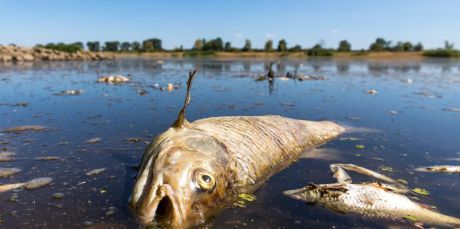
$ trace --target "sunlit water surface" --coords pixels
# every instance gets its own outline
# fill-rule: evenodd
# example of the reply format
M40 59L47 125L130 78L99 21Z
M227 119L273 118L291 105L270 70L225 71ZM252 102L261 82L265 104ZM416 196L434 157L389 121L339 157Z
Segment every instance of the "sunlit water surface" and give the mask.
M138 162L148 141L169 127L176 117L184 98L185 87L171 92L156 90L151 86L157 83L165 88L168 83L185 83L187 72L196 67L198 72L192 91L192 101L187 114L189 121L212 116L275 114L293 118L316 120L329 119L348 126L367 128L374 131L349 133L322 147L330 150L335 157L331 160L302 159L273 177L255 193L257 200L247 204L246 208L229 208L212 220L208 226L216 228L298 228L337 227L383 228L389 225L411 226L405 221L389 222L361 218L353 215L336 213L317 206L312 206L283 196L281 191L301 187L309 183L333 183L328 164L335 162L354 163L377 171L384 166L392 167L393 172L379 171L394 178L406 180L411 188L420 187L429 191L430 196L418 196L420 202L437 207L442 213L460 217L460 174L452 174L412 172L415 167L439 164L460 164L446 158L460 158L460 113L449 109L460 108L460 62L451 60L381 61L313 60L280 60L273 68L279 77L287 72L325 76L326 80L309 81L277 80L271 88L266 81L256 82L258 76L267 72L268 60L250 60L176 59L160 61L149 59L125 59L107 62L69 62L10 64L0 64L0 129L25 125L44 125L51 131L18 134L0 133L1 149L16 152L16 160L0 163L0 167L18 167L24 170L11 178L0 178L0 184L26 181L38 177L52 177L54 181L51 185L35 190L0 193L0 227L11 228L51 227L78 228L84 226L108 228L132 228L137 226L127 206ZM108 85L95 82L98 77L106 74L120 74L129 76L133 81L120 85ZM83 89L83 94L76 96L58 96L54 94L67 89ZM96 168L107 168L106 172L96 176L86 176L85 172ZM33 160L38 156L59 156L63 160L51 161ZM355 183L371 179L359 175L351 174ZM86 144L87 140L98 136L102 140L95 144ZM59 201L51 195L58 192L65 195ZM29 102L27 107L13 105L19 102ZM379 93L372 95L367 93L371 88ZM140 138L138 142L128 141L129 138ZM364 149L357 149L355 145L365 145Z

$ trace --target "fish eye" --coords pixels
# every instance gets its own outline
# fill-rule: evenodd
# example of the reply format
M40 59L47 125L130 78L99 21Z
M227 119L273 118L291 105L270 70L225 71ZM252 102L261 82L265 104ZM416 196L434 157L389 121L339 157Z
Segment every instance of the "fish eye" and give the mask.
M216 182L213 176L207 172L205 171L197 171L195 174L195 182L198 189L205 192L212 192L214 189L216 185Z

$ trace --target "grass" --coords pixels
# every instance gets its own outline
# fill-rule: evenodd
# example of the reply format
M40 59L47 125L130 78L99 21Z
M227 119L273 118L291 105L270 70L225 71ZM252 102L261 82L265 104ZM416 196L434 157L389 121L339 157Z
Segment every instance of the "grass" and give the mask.
M428 50L424 52L423 51L423 56L430 57L460 57L460 52L459 50L449 49L436 49L432 50Z

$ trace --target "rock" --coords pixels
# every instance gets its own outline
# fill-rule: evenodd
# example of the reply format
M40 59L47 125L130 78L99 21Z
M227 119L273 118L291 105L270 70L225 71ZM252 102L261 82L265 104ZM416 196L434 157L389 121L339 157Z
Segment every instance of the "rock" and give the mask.
M23 60L26 61L33 61L34 60L34 56L30 54L27 53L23 55Z
M96 53L85 51L79 51L75 53L71 53L39 47L33 48L28 48L11 45L4 46L0 45L0 62L6 62L17 61L15 62L29 61L46 60L44 61L65 60L97 60L114 59L113 55L110 56L102 53Z

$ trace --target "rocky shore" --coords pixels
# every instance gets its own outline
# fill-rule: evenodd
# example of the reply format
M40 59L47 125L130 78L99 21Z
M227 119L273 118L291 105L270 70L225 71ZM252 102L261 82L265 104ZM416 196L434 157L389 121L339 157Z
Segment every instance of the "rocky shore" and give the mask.
M35 61L57 61L80 60L101 60L114 59L114 55L105 54L101 53L84 51L78 51L74 53L64 52L61 51L43 48L28 48L11 45L4 46L0 44L0 62L7 62L14 61L12 62Z

